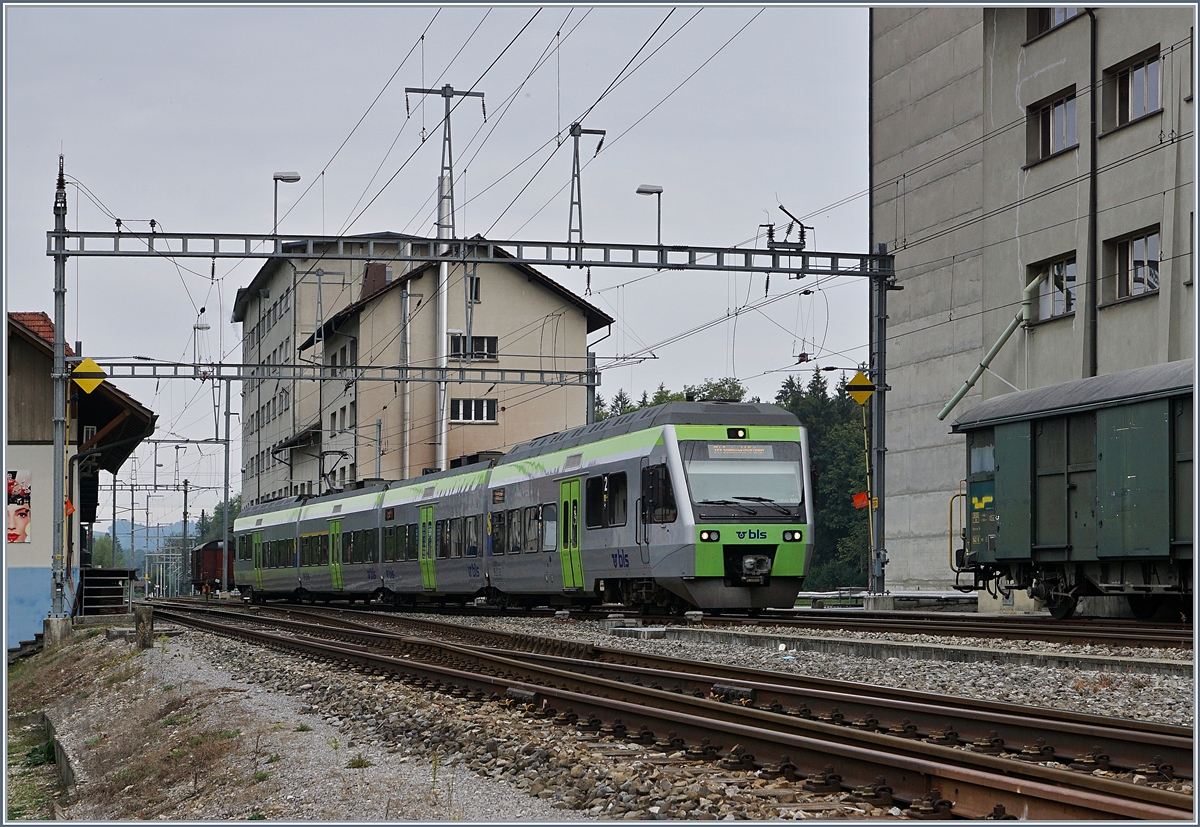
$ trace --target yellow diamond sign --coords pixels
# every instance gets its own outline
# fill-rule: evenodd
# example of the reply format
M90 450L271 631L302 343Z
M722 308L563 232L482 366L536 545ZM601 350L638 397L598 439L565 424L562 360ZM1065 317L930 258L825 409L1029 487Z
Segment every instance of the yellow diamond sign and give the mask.
M847 385L847 390L850 396L860 405L865 405L868 400L875 391L875 386L860 370L850 381Z
M106 375L97 363L90 358L85 358L71 374L73 380L87 393L93 392L105 379Z

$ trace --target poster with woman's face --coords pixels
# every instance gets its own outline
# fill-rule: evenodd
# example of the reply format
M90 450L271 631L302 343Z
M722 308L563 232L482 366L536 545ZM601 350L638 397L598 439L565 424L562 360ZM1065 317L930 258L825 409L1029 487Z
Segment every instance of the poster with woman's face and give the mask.
M27 470L19 471L9 470L7 474L8 491L7 510L7 542L12 543L29 543L31 524L31 472Z

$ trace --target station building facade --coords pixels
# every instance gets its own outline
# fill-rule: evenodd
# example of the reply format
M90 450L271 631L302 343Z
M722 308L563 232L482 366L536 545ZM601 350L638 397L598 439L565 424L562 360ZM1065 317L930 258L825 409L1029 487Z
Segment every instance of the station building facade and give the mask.
M899 287L889 298L887 476L887 586L894 589L945 589L951 585L949 504L967 470L963 440L949 432L952 421L975 405L1003 394L1194 357L1194 8L1132 6L1097 8L875 8L870 17L870 99L871 239L894 253ZM944 421L936 418L1020 310L1025 288L1040 275L1045 277L1033 298L1033 318L1019 327L978 382Z
M6 451L8 492L5 558L6 641L11 648L39 633L52 607L53 509L53 321L43 312L9 312L7 319L7 430ZM140 443L153 433L158 416L106 380L88 394L71 382L68 391L66 469L65 567L68 572L64 606L69 613L76 607L78 568L89 566L93 524L97 516L100 470L115 474ZM68 345L67 356L76 355Z
M432 382L383 382L363 379L347 366L433 368L437 363L438 265L389 261L403 245L421 245L421 240L395 234L364 236L372 241L373 260L333 261L290 255L286 244L281 257L269 260L246 288L239 290L232 321L243 324L243 363L264 365L265 379L242 383L243 497L246 504L340 488L366 478L407 479L437 468L437 384ZM446 300L449 367L510 370L583 371L589 367L587 336L612 324L612 318L537 270L517 263L452 264ZM591 409L588 388L450 382L446 456L450 461L505 450L528 439L585 423ZM272 364L324 364L334 375L324 382L271 377Z

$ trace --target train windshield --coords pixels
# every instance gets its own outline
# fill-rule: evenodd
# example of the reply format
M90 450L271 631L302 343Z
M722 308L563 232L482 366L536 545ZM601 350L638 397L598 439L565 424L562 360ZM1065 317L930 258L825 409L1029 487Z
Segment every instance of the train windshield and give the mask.
M797 506L803 499L801 451L799 443L783 442L760 443L746 442L714 442L688 440L681 442L680 449L693 501L700 503L744 503L763 502Z

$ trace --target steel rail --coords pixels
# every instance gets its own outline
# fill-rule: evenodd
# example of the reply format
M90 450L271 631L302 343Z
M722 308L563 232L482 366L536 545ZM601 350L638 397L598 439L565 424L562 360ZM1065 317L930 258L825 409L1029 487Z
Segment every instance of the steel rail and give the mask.
M785 766L793 753L814 769L824 762L837 762L809 776L809 786L826 784L832 792L844 785L867 788L889 772L899 796L915 802L937 789L953 800L956 814L982 818L998 803L1028 818L1084 818L1111 817L1183 819L1192 816L1190 796L978 754L749 709L534 665L460 646L366 630L330 629L316 630L339 637L333 642L250 630L169 611L168 617L214 631L376 669L398 670L424 679L487 690L526 693L530 712L549 706L551 699L570 704L568 718L587 712L590 723L609 719L613 734L623 734L636 724L642 741L656 741L650 726L675 725L667 739L673 743L683 736L737 739L742 751L730 750L753 769L756 756L769 756ZM380 645L415 647L490 673L441 665L379 653L372 648ZM303 626L295 621L275 621L286 626ZM629 718L629 723L613 718L616 713Z

